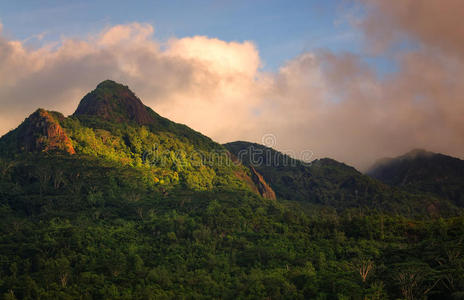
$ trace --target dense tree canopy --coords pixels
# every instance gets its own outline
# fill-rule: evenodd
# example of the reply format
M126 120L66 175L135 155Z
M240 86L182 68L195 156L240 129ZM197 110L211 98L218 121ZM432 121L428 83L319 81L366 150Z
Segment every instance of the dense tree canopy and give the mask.
M288 157L282 156L275 161L255 166L277 194L277 199L265 199L257 193L250 179L250 157L237 155L240 149L248 147L248 143L226 144L229 150L187 127L162 118L146 107L149 116L132 120L120 107L112 107L112 113L125 122L115 122L85 112L68 117L52 112L45 113L47 122L33 123L34 117L0 139L0 294L5 299L219 299L459 299L464 297L464 219L461 209L438 194L391 187L360 173L353 168L329 159L320 160L308 165L298 161L282 164ZM94 94L105 99L114 97L109 82ZM57 144L65 140L66 148Z

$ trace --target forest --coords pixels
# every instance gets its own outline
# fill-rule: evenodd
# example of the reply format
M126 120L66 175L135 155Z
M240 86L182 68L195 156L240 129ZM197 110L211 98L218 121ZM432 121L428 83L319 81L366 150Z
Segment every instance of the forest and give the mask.
M107 82L88 95L90 101L113 99L119 121L112 121L111 108L105 107L107 115L86 111L67 117L55 112L37 112L0 140L0 295L6 299L464 299L464 218L460 199L426 189L404 189L363 174L353 168L326 158L305 166L302 162L286 166L264 164L255 168L277 194L276 200L257 193L250 161L245 157L237 158L238 151L251 145L241 142L223 146L183 125L164 119L148 108L142 124L129 114L120 98L128 97L124 87Z

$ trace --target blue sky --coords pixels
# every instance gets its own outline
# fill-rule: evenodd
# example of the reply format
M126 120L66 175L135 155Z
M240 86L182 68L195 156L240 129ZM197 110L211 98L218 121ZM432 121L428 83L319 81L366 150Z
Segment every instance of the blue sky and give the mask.
M59 40L61 36L80 37L99 32L106 26L136 22L145 22L154 26L156 38L162 41L174 37L204 35L227 41L238 41L251 40L257 45L266 70L275 70L285 62L303 52L325 49L337 52L348 51L366 56L362 53L362 35L347 22L347 15L359 13L359 7L355 7L350 1L318 1L314 0L298 1L255 0L251 1L207 1L203 0L191 1L80 1L74 3L54 0L40 1L21 1L21 6L15 1L0 1L0 20L3 24L3 33L11 38L28 41L30 45ZM380 70L387 71L391 66L389 62L381 58L372 58L366 57L366 61ZM40 42L33 36L44 35Z

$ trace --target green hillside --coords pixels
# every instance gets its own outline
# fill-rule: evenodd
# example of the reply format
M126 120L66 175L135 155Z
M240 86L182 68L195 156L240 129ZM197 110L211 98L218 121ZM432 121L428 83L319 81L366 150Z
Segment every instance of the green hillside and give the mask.
M222 189L199 191L179 187L168 190L159 189L136 168L109 162L65 155L33 156L13 161L2 160L1 195L0 291L5 297L53 299L93 298L148 299L171 298L275 298L299 299L320 297L335 298L343 296L359 299L366 297L395 298L402 296L401 287L412 285L397 277L418 274L419 285L412 287L417 296L432 288L438 300L447 295L456 294L464 287L462 245L464 218L414 220L388 214L368 214L355 210L339 213L322 209L312 217L297 209L292 209L243 189ZM358 270L363 266L373 267L364 280Z
M271 185L278 197L288 200L334 207L339 210L343 210L347 208L365 208L407 215L423 215L440 213L445 215L456 213L456 207L445 199L423 193L412 193L391 187L379 181L361 173L352 167L329 158L319 159L310 163L306 163L292 158L271 148L257 144L245 142L225 143L225 147L246 165L251 165L262 174L265 180Z
M197 190L210 190L214 188L245 187L250 184L242 178L249 176L247 168L232 163L224 147L214 142L209 138L181 124L175 123L161 117L145 106L127 87L111 81L104 81L93 91L84 97L74 115L67 118L56 112L51 112L41 109L35 112L17 128L0 139L0 152L6 158L16 158L33 153L37 155L52 155L58 153L67 153L88 160L96 160L112 162L122 166L133 167L150 179L152 184L166 189L178 185ZM145 118L146 124L139 124L136 120ZM141 112L145 113L144 117L138 117ZM131 110L132 105L139 108ZM98 108L90 111L89 107ZM110 120L114 116L114 121Z
M144 105L128 87L107 80L84 97L75 113L71 116L39 109L26 119L19 127L0 138L0 297L7 299L400 299L458 299L464 295L464 219L460 210L441 199L392 188L358 172L353 168L330 159L319 160L309 165L296 161L288 165L283 164L288 157L255 165L238 151L251 145L243 142L222 146L192 129L163 118ZM435 205L431 212L426 205Z

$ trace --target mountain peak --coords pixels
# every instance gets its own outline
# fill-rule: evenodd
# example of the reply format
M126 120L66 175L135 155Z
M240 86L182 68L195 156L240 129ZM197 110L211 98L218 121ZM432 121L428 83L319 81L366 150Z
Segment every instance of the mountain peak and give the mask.
M74 114L76 116L84 115L91 116L97 116L106 120L116 122L135 122L140 125L152 124L155 123L155 119L150 112L150 111L132 91L126 86L111 80L105 80L97 85L96 89L89 93L80 101L79 105Z
M464 188L462 184L464 177L464 161L458 158L439 153L435 153L420 149L415 149L403 155L394 158L386 159L377 163L369 170L367 174L387 184L408 189L412 191L417 191L430 193L442 198L447 199L458 206L464 207Z
M418 148L419 149L414 149L403 155L403 158L412 159L420 157L429 157L434 155L435 153L428 151L427 150Z
M33 113L15 130L6 135L5 138L10 141L14 148L20 151L31 152L52 152L56 151L71 154L76 154L71 141L60 124L60 121L65 118L62 114L45 110L46 109L39 108Z
M107 88L122 87L126 87L127 89L127 86L125 86L112 80L108 79L101 82L97 85L97 88Z

